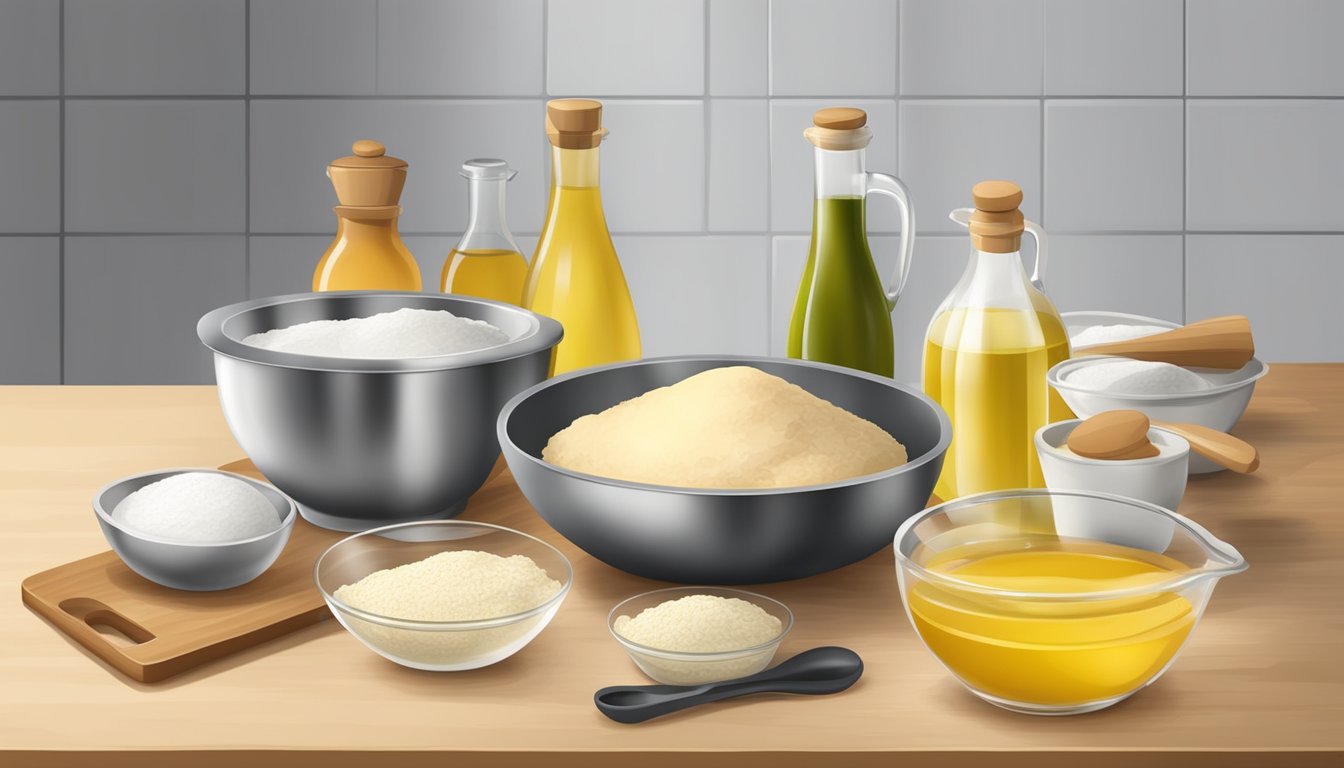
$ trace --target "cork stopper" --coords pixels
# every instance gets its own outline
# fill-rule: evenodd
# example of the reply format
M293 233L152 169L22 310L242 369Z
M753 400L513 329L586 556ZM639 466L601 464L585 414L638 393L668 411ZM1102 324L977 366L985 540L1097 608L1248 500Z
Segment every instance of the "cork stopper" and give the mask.
M1020 250L1021 236L1024 230L1024 218L1019 208L1023 198L1021 187L1010 181L996 180L978 182L971 191L976 210L971 214L968 225L973 245L977 250L993 253L1012 253Z
M870 129L866 127L867 115L863 110L851 107L828 107L816 111L813 116L813 125L804 131L805 138L815 146L822 149L839 151L863 149L870 143L872 134Z
M352 145L353 155L334 160L327 168L327 174L332 183L342 207L376 207L397 206L407 175L408 163L402 159L386 155L386 147L379 142L368 139L360 139Z
M546 130L548 138L553 146L566 149L589 149L597 147L607 132L601 125L602 105L599 101L585 99L558 99L547 102Z

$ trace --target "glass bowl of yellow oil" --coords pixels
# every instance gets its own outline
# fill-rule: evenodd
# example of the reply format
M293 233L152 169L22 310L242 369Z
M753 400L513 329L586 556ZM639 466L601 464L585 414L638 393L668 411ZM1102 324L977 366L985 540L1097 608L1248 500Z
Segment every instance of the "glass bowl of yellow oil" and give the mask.
M907 520L895 535L896 568L901 595L910 621L928 649L975 695L1002 708L1029 714L1062 715L1097 711L1123 700L1155 681L1169 668L1189 638L1204 611L1218 579L1247 569L1242 555L1197 524L1169 510L1142 501L1100 493L1040 490L1008 490L963 497L928 509ZM1125 526L1143 530L1161 521L1175 526L1173 536L1159 548L1143 549L1126 544ZM1055 516L1063 520L1096 517L1087 530L1115 532L1110 538L1076 538L1057 534Z

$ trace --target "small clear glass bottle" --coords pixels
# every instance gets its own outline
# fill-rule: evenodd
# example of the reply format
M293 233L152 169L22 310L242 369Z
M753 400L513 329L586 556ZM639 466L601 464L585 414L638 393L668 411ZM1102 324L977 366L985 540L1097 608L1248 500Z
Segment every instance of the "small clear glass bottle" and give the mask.
M440 290L445 293L463 294L515 304L521 303L528 265L506 224L506 185L516 174L504 160L488 158L471 159L463 164L461 174L468 182L468 225L457 245L449 252L441 272Z

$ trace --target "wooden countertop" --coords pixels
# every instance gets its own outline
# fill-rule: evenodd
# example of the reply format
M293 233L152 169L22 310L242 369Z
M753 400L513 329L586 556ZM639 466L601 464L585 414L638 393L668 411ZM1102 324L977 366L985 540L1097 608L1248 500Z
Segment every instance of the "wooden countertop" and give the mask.
M524 651L497 666L471 672L437 674L400 668L370 653L331 621L156 685L135 684L111 671L20 604L19 582L35 572L107 549L88 505L93 490L119 476L166 466L217 466L242 456L221 418L213 387L0 387L0 578L10 593L0 604L0 765L336 766L369 764L371 751L388 750L377 765L468 765L662 766L720 762L737 766L948 765L1034 766L1344 765L1344 365L1275 365L1236 432L1257 444L1264 458L1258 474L1193 477L1182 511L1240 549L1251 569L1219 584L1204 618L1176 665L1157 684L1108 711L1070 718L1037 718L1004 712L970 696L920 644L902 613L889 549L847 569L804 581L760 588L791 606L798 622L780 653L787 656L817 644L853 647L866 661L865 677L846 694L822 698L761 697L709 707L637 726L615 725L593 709L591 694L601 685L645 682L604 628L605 612L622 597L657 585L613 570L578 552L527 510L500 522L531 530L561 547L576 565L575 588L550 627Z

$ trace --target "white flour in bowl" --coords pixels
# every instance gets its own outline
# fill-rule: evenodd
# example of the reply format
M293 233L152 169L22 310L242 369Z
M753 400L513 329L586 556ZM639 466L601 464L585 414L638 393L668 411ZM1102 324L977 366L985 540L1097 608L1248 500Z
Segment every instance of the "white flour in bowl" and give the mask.
M1072 348L1077 348L1138 338L1168 331L1173 329L1159 326L1147 325L1114 324L1090 326L1079 331L1071 337L1070 341Z
M457 316L448 311L403 308L362 318L313 321L250 335L242 339L243 343L260 348L296 354L344 358L380 359L437 356L489 348L506 343L510 339L502 330L486 322Z
M209 472L187 472L173 475L140 488L119 502L110 513L113 520L130 530L168 541L188 543L219 543L253 538L277 530L282 522L274 506L254 486L236 478Z
M1199 392L1210 389L1212 385L1198 374L1184 368L1167 363L1122 359L1078 367L1062 380L1068 384L1081 389L1118 394L1170 394Z

